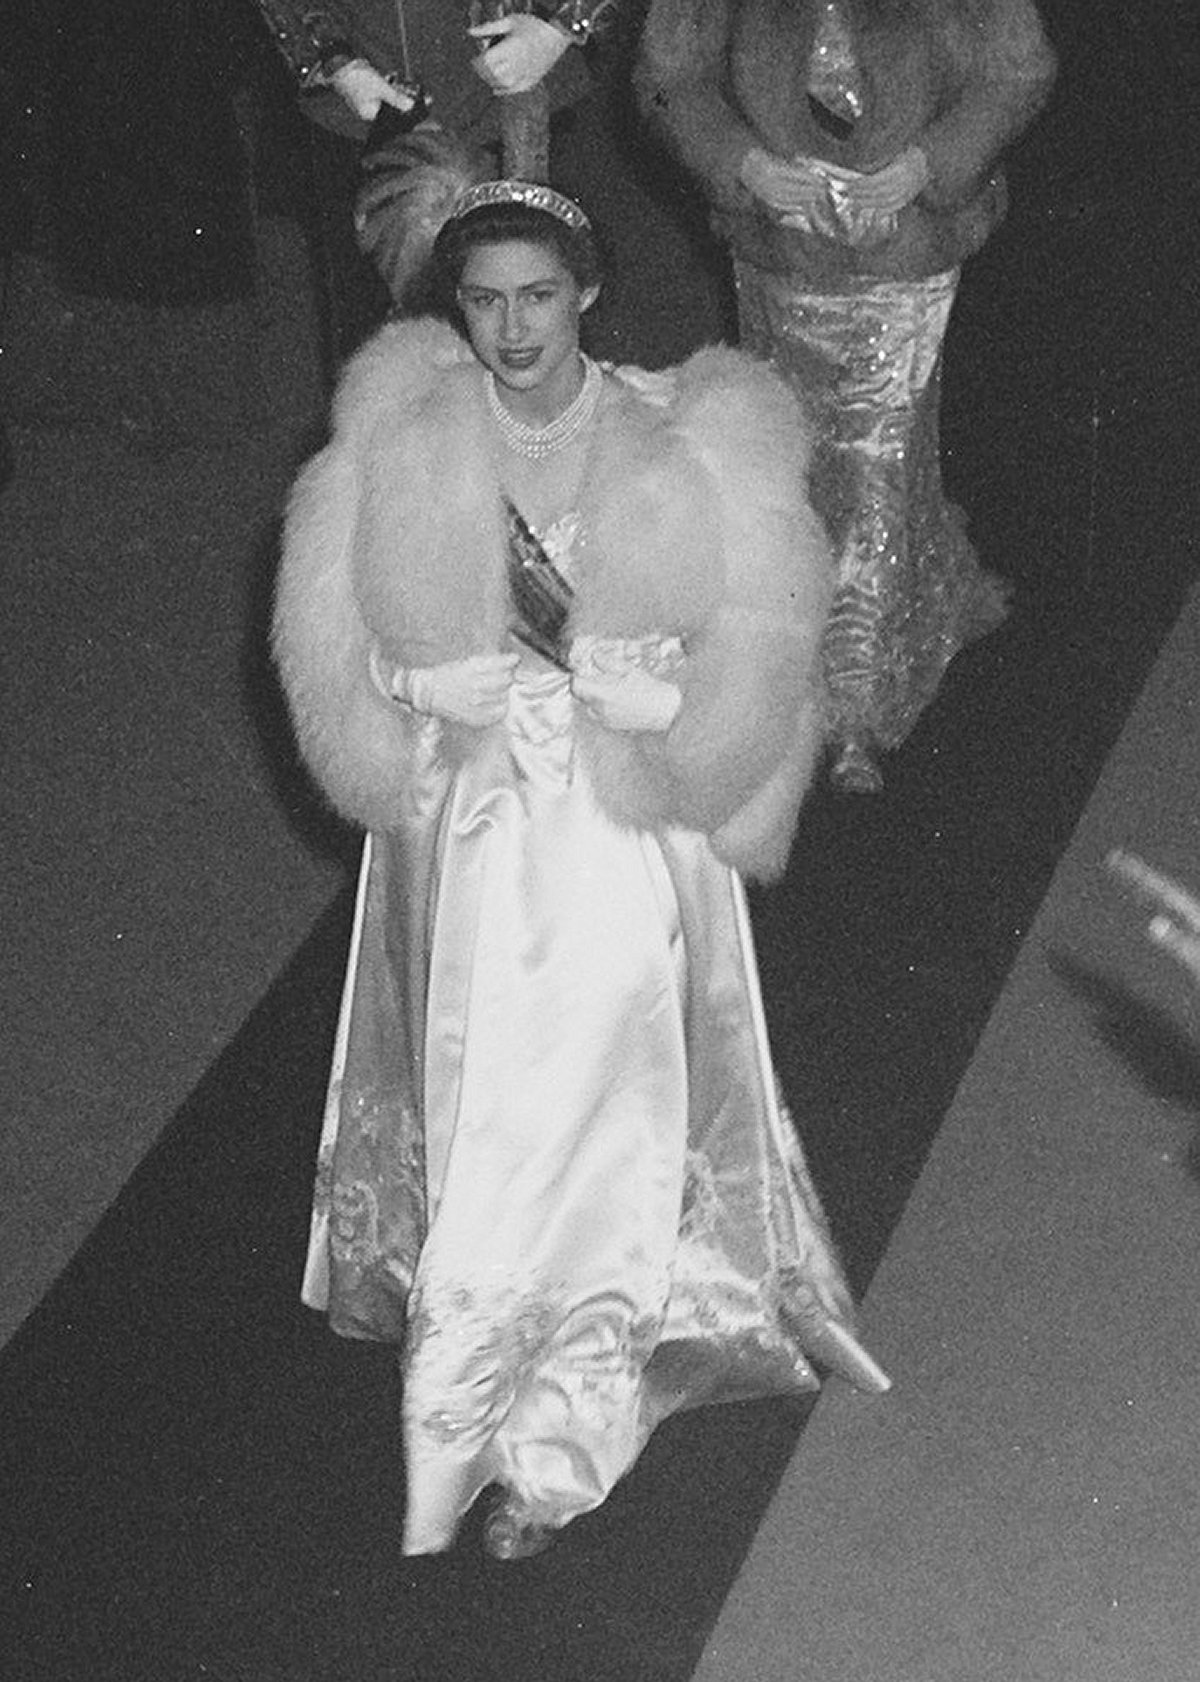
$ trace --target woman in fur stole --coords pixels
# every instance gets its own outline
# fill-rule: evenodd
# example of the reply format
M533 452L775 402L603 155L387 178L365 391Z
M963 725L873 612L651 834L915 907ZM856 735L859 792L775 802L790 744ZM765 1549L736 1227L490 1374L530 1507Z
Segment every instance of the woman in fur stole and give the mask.
M980 570L960 513L943 495L938 452L939 358L962 262L980 248L1004 212L1000 155L1036 112L1053 81L1054 63L1032 0L652 0L637 76L644 113L709 195L716 229L732 246L743 345L777 365L818 426L812 495L832 537L840 583L825 647L832 734L842 747L833 774L844 787L866 790L880 785L878 754L904 740L958 648L1003 617L1003 590Z
M602 369L579 352L579 321L599 286L591 232L579 207L543 186L492 181L465 194L436 246L469 342L432 318L388 325L347 368L329 445L304 471L291 502L275 627L276 652L306 761L338 810L369 831L320 1162L305 1298L343 1334L402 1343L409 1553L442 1550L485 1485L502 1489L484 1539L498 1557L520 1558L605 1497L665 1414L702 1402L813 1388L808 1354L871 1388L887 1384L851 1336L851 1304L790 1124L775 1093L740 875L778 875L821 738L814 660L831 593L828 552L794 469L805 436L789 392L771 371L736 352L710 348L670 373ZM556 596L557 627L523 593L530 567Z

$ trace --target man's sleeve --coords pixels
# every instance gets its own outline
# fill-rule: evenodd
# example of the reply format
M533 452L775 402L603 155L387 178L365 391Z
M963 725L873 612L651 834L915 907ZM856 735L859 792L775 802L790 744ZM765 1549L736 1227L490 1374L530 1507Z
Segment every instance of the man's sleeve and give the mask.
M355 46L352 23L343 8L334 3L314 5L304 0L252 0L267 26L275 44L301 87L325 85L336 70L359 54Z

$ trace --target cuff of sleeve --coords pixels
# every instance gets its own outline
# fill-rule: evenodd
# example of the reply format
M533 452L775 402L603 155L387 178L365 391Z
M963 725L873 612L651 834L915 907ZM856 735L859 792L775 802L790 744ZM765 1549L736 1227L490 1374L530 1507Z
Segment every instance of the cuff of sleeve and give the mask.
M314 63L304 68L300 74L301 89L321 90L330 86L337 72L360 57L347 42L338 40L322 43L321 57Z
M383 700L394 706L399 706L409 711L421 710L414 697L414 683L422 674L403 667L392 668L390 673L384 664L378 647L372 647L368 657L368 667L372 685Z
M599 5L595 0L533 0L530 10L533 14L565 35L577 46L586 46L601 26L604 16L610 8L611 0L601 0Z

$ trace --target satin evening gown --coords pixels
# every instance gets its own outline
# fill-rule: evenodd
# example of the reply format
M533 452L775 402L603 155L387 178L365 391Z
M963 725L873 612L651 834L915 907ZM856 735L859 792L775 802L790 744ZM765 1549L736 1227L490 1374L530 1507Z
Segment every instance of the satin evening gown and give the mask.
M528 1522L556 1528L602 1501L664 1416L687 1405L816 1387L806 1349L871 1387L870 1358L842 1362L827 1333L860 1354L823 1305L846 1301L837 1260L771 1069L742 884L696 833L619 829L598 807L573 735L575 705L566 674L529 652L518 668L504 728L481 735L477 754L453 773L437 759L437 721L421 722L423 762L406 827L367 840L321 1153L304 1297L342 1333L401 1343L407 1485L406 1552L443 1550L480 1491L494 1483ZM668 670L679 644L651 638L635 644L594 643L576 655L610 671L628 661Z

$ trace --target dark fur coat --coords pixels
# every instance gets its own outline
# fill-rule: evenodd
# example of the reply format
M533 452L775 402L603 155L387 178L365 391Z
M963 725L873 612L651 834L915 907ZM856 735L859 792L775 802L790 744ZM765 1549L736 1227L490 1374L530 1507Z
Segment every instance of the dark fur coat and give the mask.
M821 10L817 0L652 0L635 77L645 116L687 168L696 175L714 212L715 225L740 257L762 268L808 278L816 291L852 275L909 281L954 268L981 246L1004 211L1001 155L1045 102L1057 67L1033 0L842 0L842 13L853 27L865 106L861 119L840 139L820 127L806 93L808 65ZM740 183L740 166L753 146L781 158L810 155L859 172L875 171L914 144L925 152L932 177L917 201L901 212L894 236L855 247L783 224Z

